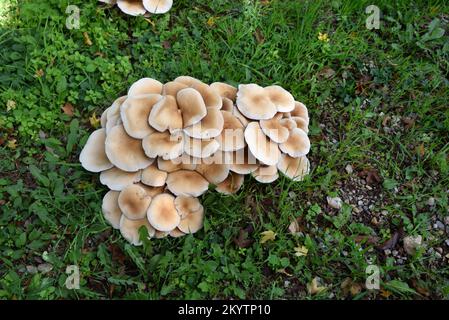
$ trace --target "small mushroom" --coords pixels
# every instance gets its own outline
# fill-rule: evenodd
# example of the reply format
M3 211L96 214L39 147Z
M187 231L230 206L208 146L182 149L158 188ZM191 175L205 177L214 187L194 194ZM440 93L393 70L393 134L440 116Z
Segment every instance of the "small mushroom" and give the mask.
M214 90L223 98L229 99L231 102L236 100L237 94L237 88L233 87L233 86L226 83L220 82L215 82L210 85L210 87Z
M310 166L309 161L306 156L294 158L286 154L282 154L281 158L277 166L280 172L289 178L295 181L302 181L305 175L309 174Z
M270 119L277 113L277 109L276 105L272 102L268 94L269 92L265 90L261 87L255 84L250 84L246 85L239 85L239 89L237 95L236 103L239 110L244 116L250 119L259 120L266 119Z
M87 141L80 154L79 159L83 168L91 172L98 172L106 170L112 168L113 166L105 151L106 129L102 128L94 131L89 137Z
M200 230L203 226L204 213L204 209L202 205L201 205L199 210L188 212L188 214L183 218L181 220L178 226L178 229L182 232L186 233L187 234L191 234L195 233Z
M195 124L199 122L207 115L207 111L206 106L202 97L200 93L196 90L192 88L181 89L177 94L176 99L180 110L182 114L184 128Z
M244 127L240 121L230 112L221 110L221 112L223 119L223 129L220 135L216 139L219 144L219 149L223 151L234 151L239 150L244 148L246 144L244 136Z
M149 207L147 212L147 216L148 220L153 227L159 231L166 232L172 231L174 229L179 225L181 219L176 209L174 200L175 200L174 196L167 193L163 193L154 197Z
M145 9L149 12L155 14L162 14L168 12L171 8L173 4L173 0L143 0L142 2Z
M165 160L173 159L179 157L183 153L184 147L184 136L181 131L175 132L172 134L166 131L167 132L155 132L145 137L142 141L142 145L146 155L151 158L161 157Z
M284 143L280 144L279 147L282 152L287 154L292 157L298 157L309 154L310 148L310 141L306 133L302 130L298 128L294 128L290 133L288 140Z
M231 171L242 175L249 174L257 169L260 165L254 155L250 152L248 148L244 148L231 153L231 157L230 168Z
M308 121L301 117L291 117L290 119L295 122L296 127L302 130L307 134L309 132L308 125Z
M182 129L183 125L181 112L178 108L177 103L175 97L169 95L163 97L160 101L155 104L151 110L149 117L149 124L155 129L161 132L168 130L172 133L173 132Z
M261 183L270 183L278 179L279 176L277 166L269 166L261 165L256 171L252 172L252 175L256 180L257 181Z
M138 220L132 220L128 219L125 215L122 215L120 222L120 231L122 235L127 241L136 246L142 245L142 241L140 239L139 228L144 227L147 229L149 237L153 237L156 231L150 224L146 218Z
M221 183L217 185L216 190L218 192L228 195L235 194L240 189L243 184L244 180L244 175L239 174L232 172L230 172L229 176Z
M112 168L105 171L101 172L100 177L100 182L105 185L111 190L120 191L124 189L128 185L140 182L141 178L141 171L131 172L127 172L119 169L115 167Z
M124 101L120 108L120 113L124 128L128 135L136 139L142 139L155 131L148 123L148 118L153 108L162 98L162 96L158 94L149 94L147 95L131 96Z
M307 126L309 123L309 119L308 110L306 106L302 103L297 101L295 101L295 108L290 113L291 117L298 117L303 118L306 122Z
M164 186L167 178L167 172L158 169L158 167L154 164L153 164L148 167L142 170L141 177L141 182L149 186L158 187Z
M166 181L167 187L171 192L177 196L183 195L197 197L203 194L208 190L209 182L201 175L195 171L183 170L180 170L170 173L169 173Z
M154 159L148 158L145 154L143 149L141 140L135 139L129 136L122 125L118 125L111 129L106 138L105 143L105 150L107 156L113 165L124 171L131 172L135 172L148 166L154 162Z
M281 87L276 85L272 85L272 86L265 87L264 90L268 95L273 104L276 106L278 112L289 112L295 109L295 102L294 98L288 91Z
M274 143L282 143L286 142L289 136L290 132L288 127L284 126L282 120L289 120L287 119L281 119L282 115L283 114L279 114L279 116L276 116L271 119L267 120L260 120L260 126L264 134L271 139Z
M115 126L123 123L120 114L120 112L121 106L127 98L127 96L123 96L115 100L111 106L105 110L106 114L106 123L105 121L106 134L108 134L111 129Z
M162 83L154 79L150 78L143 78L139 80L132 84L128 91L128 96L135 96L149 94L159 94L159 96L162 92L162 87L163 87ZM137 1L141 4L142 6L141 1Z
M118 205L118 199L120 192L114 191L108 191L103 198L102 205L102 211L105 218L111 225L114 229L119 229L120 225L120 219L122 215L122 213Z
M142 219L145 217L147 210L149 206L152 201L152 197L148 194L146 190L138 185L134 184L128 186L121 191L118 199L118 203L120 208L122 212L128 219L133 220L137 220Z
M207 139L214 138L220 135L223 129L224 121L222 113L218 109L212 108L207 108L207 115L199 122L195 124L184 129L184 133L193 138L200 139Z
M220 145L216 139L205 139L201 140L188 137L185 137L184 152L193 157L200 158L205 158L209 157L215 153L219 149Z
M258 122L252 122L248 124L245 130L245 140L247 143L249 149L256 159L260 160L263 164L268 165L276 165L279 160L280 156L280 152L277 144L271 141L263 132ZM286 143L289 141L288 139Z
M174 199L175 206L181 218L182 219L186 218L191 212L194 212L199 210L203 207L198 199L199 198L188 196L179 196Z

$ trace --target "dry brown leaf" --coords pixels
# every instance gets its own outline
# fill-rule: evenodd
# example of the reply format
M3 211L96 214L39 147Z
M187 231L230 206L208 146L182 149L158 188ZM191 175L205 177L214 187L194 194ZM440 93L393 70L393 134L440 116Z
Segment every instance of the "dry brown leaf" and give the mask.
M74 107L71 103L67 102L68 103L65 103L63 107L61 107L62 110L64 114L68 115L69 116L73 116L74 114Z
M87 32L83 32L84 42L86 45L90 46L94 45L93 44Z

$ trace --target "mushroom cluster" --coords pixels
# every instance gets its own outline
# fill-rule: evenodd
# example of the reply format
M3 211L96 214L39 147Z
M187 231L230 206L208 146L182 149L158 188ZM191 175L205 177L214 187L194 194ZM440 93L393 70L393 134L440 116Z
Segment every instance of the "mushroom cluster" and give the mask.
M223 82L216 82L209 85L190 76L181 76L165 84L150 78L144 78L137 81L129 88L127 95L119 98L101 114L101 127L90 135L80 155L80 162L85 169L91 172L100 172L100 182L111 190L103 197L102 210L106 220L134 245L140 245L139 229L144 225L150 237L161 238L167 236L177 237L196 232L203 227L204 209L198 198L208 190L210 185L216 185L215 191L225 194L234 194L241 188L246 174L250 174L260 183L271 183L279 177L278 172L295 181L301 181L309 171L309 162L306 156L311 148L307 134L309 120L307 108L302 103L295 101L292 95L280 86L261 87L255 84L241 85L237 88Z
M117 4L120 10L126 14L134 16L143 15L148 13L157 14L163 14L169 11L173 4L173 0L98 0L101 2L113 5Z

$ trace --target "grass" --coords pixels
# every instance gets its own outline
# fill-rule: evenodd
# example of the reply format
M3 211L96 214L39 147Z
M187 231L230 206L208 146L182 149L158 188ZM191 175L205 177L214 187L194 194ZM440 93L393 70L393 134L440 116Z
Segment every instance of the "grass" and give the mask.
M449 40L449 6L443 1L376 1L382 13L380 30L368 30L365 26L367 1L283 1L229 0L196 1L177 0L169 14L146 18L125 16L118 9L98 5L97 1L69 1L81 8L80 30L65 28L67 0L51 0L43 2L0 0L0 203L0 299L68 299L116 298L171 299L241 298L260 299L440 299L449 297L448 195L449 189ZM138 248L130 246L102 219L101 200L106 191L95 174L89 174L78 164L78 155L101 112L139 78L148 76L166 82L180 75L190 75L207 82L280 84L309 107L312 173L304 182L294 183L282 178L273 184L261 185L248 177L242 190L234 197L209 192L201 198L207 214L203 231L180 239L153 240ZM366 267L372 263L380 267L381 290L365 289ZM65 286L67 265L79 265L81 276L80 290L68 290ZM425 246L409 256L402 249L403 237L422 235ZM340 212L327 206L326 196L338 196L347 201ZM360 194L372 207L359 213L354 211ZM306 287L317 276L324 290L313 294ZM276 233L275 240L260 244L261 232L271 230ZM287 229L293 219L298 219L301 233L291 234ZM295 256L295 246L308 249L307 256ZM318 32L328 34L329 42L318 40ZM348 174L344 168L350 164L355 172ZM442 221L443 229L434 226Z

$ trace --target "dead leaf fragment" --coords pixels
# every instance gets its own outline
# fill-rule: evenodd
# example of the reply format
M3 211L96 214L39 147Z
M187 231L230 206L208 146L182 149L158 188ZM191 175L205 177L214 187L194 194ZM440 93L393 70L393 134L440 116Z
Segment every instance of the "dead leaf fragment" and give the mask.
M84 42L86 45L90 46L94 45L93 44L87 32L83 32Z
M308 252L308 251L307 247L303 246L299 246L294 248L295 252L295 256L299 257L303 256L307 256Z
M93 128L98 128L100 124L101 121L100 120L96 115L95 111L90 118L89 116L89 119L90 123Z
M261 233L261 237L262 235L260 242L262 244L268 241L274 241L276 237L276 232L275 234L272 230L268 230Z
M63 107L61 107L62 110L64 114L65 114L69 116L73 116L74 114L74 106L70 103L66 102L68 103L65 103Z
M308 293L312 295L320 293L325 290L326 290L326 287L324 286L320 286L320 279L317 277L316 277L310 282L312 283L307 284L307 287Z

